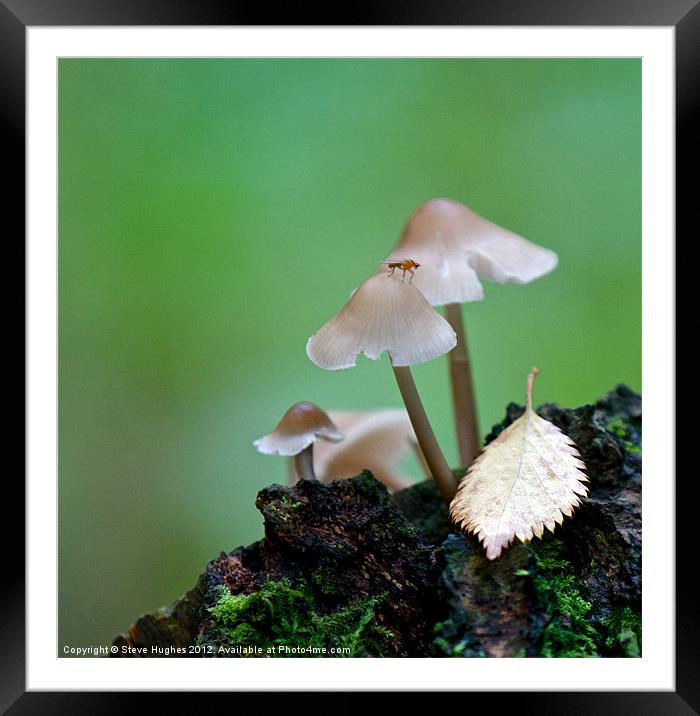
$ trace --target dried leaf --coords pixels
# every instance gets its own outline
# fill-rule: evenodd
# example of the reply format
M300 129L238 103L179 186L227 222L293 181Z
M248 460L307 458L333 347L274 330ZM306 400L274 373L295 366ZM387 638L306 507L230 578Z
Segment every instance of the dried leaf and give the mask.
M524 542L535 536L541 537L545 527L553 533L556 523L562 524L564 515L571 516L573 509L580 504L580 497L587 494L585 467L572 440L551 423L537 415L532 406L532 385L539 370L533 369L528 376L527 391L527 405L525 413L501 433L474 462L462 480L450 507L451 518L465 530L476 534L483 543L488 559L495 559L515 537Z

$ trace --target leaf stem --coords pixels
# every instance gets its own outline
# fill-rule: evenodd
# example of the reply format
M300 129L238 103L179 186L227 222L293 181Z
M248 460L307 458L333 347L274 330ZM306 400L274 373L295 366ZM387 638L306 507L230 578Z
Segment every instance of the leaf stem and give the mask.
M528 375L527 382L527 411L532 413L533 409L533 403L532 398L534 381L536 377L540 372L538 368L533 367Z

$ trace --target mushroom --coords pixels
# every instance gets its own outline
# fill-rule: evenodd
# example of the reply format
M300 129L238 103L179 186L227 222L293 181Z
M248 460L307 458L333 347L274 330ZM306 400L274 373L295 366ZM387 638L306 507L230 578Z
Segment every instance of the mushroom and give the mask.
M402 282L397 275L375 274L360 285L337 315L324 325L308 340L306 348L308 357L318 366L332 371L355 367L357 355L361 353L372 359L377 359L384 350L388 352L396 380L418 441L431 473L443 497L449 501L456 490L455 481L430 425L410 370L410 366L433 359L451 350L456 344L456 334L447 321L434 310L420 291L410 281Z
M288 409L273 432L258 439L253 443L259 452L266 454L275 454L293 457L295 470L300 479L315 479L313 459L313 445L320 438L333 442L340 442L344 436L323 410L310 402L298 402Z
M450 354L450 370L458 445L462 466L468 466L479 453L480 445L472 376L460 303L483 299L483 291L479 278L504 283L527 283L552 271L558 262L556 253L533 243L483 218L459 202L442 197L423 203L409 217L399 241L387 260L394 261L407 255L422 265L412 282L433 306L446 305L446 316L457 337L457 346Z
M364 469L368 469L393 492L412 486L412 480L398 471L397 465L413 448L422 460L413 428L406 410L388 408L371 411L328 411L329 417L346 437L339 444L319 443L315 451L315 465L318 478L323 482L354 476Z

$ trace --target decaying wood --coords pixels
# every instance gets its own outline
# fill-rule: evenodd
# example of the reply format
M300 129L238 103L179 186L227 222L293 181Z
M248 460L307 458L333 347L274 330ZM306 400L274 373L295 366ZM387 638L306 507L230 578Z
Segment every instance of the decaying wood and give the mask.
M621 385L600 402L571 410L547 404L536 411L575 442L587 467L590 492L576 511L550 534L510 546L496 560L488 560L476 537L463 535L449 520L446 508L433 483L422 483L391 496L369 472L327 485L308 480L291 487L273 485L260 492L256 503L265 520L265 539L214 558L189 594L171 605L140 618L114 642L123 649L216 644L227 638L210 611L223 594L254 595L271 583L284 583L306 594L303 610L293 616L302 634L307 623L340 613L350 605L367 604L362 629L374 628L378 638L356 641L357 656L638 656L640 652L641 570L641 398ZM504 419L486 439L490 442L523 414L523 407L511 403ZM250 639L262 639L265 625L254 626ZM120 652L116 655L152 655Z

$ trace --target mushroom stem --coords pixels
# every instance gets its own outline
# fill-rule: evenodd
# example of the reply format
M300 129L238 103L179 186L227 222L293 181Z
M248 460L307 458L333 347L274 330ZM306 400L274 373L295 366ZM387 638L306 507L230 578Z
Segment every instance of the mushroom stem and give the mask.
M295 461L294 457L290 457L287 461L287 469L288 483L290 486L295 484L298 478L295 465Z
M456 482L436 439L413 379L410 367L406 366L397 366L391 365L408 414L422 452L435 482L443 498L449 503L452 499L456 491Z
M461 305L456 303L446 305L446 317L458 337L456 346L449 354L449 359L452 394L456 433L461 467L469 467L480 451L479 433L471 369L462 314Z
M294 464L299 480L305 479L314 480L316 479L313 464L313 444L310 444L294 457Z
M431 477L430 469L429 468L424 455L419 445L414 442L414 450L416 457L423 472L427 478Z

